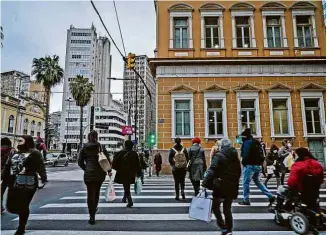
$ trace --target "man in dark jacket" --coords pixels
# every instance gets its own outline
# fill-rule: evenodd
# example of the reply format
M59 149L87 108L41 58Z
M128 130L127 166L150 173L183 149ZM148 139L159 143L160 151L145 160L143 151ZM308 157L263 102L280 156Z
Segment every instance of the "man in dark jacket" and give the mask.
M137 155L139 155L140 164L141 168L141 180L143 186L144 183L144 178L145 172L148 166L146 161L145 158L145 154L142 152L141 152Z
M239 185L239 181L241 174L241 167L237 151L234 147L231 146L231 141L228 139L221 139L221 150L215 154L212 160L209 168L205 175L204 179L202 183L202 187L209 188L213 190L213 203L212 208L217 220L217 225L222 229L222 235L232 234L233 224L233 220L231 208L233 200L237 198L238 194ZM221 214L220 207L221 203L223 203L223 209L225 220L223 219Z
M183 200L185 200L185 195L184 191L185 187L185 180L187 169L187 167L177 168L175 165L176 162L175 159L176 152L180 152L184 154L187 162L189 161L187 150L181 144L181 140L180 138L176 138L174 147L170 149L169 154L169 162L172 167L172 173L174 178L175 184L175 191L176 195L175 199L179 201L179 189L181 189L181 195Z
M161 171L162 159L160 152L157 152L157 153L154 158L154 163L156 167L156 172L158 178L159 176L159 172Z
M127 199L128 202L127 207L132 207L133 203L130 190L130 184L135 184L135 177L141 177L141 168L139 158L137 152L133 151L133 142L127 139L124 144L124 149L119 152L114 156L113 163L113 167L116 171L114 182L119 184L123 184L124 190L124 195L122 200L125 204Z
M3 203L3 197L6 190L8 186L7 181L8 180L3 180L4 174L3 170L4 172L5 165L9 157L15 152L14 148L12 148L12 143L9 138L5 137L1 139L1 177L3 181L2 180L1 187L1 213L3 213L5 209L4 210Z
M275 197L273 195L265 186L260 180L260 174L262 170L261 168L263 160L262 150L259 142L253 138L251 133L251 129L247 128L242 134L242 139L243 143L241 147L241 154L243 169L243 200L238 204L243 205L250 205L249 197L250 193L250 183L252 179L257 186L268 198L270 203L274 202Z

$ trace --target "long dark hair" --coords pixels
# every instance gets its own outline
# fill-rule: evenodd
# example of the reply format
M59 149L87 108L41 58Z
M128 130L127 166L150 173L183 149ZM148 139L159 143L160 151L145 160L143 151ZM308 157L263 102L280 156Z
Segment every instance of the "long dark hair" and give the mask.
M98 142L98 133L96 131L92 130L88 135L88 141L94 143Z
M22 137L25 141L24 148L28 150L30 149L34 149L35 148L35 144L32 136L30 135L23 135Z
M295 151L296 155L297 153L298 159L295 161L299 162L297 161L304 161L306 157L307 158L308 158L312 159L317 160L307 148L299 147L301 148L297 148Z

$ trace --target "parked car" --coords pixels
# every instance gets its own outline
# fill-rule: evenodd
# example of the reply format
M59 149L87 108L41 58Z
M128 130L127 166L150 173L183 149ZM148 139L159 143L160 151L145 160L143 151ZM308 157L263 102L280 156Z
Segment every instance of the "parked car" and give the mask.
M68 160L69 162L67 155L64 153L49 153L46 155L46 159L47 159L45 163L46 165L50 165L54 167L61 165L68 166Z

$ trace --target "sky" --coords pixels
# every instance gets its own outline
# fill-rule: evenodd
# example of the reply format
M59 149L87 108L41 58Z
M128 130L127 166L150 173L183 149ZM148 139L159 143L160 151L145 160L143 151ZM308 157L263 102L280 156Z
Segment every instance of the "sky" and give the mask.
M12 70L16 70L31 74L32 59L57 54L60 58L60 65L64 70L65 66L65 61L67 30L72 25L76 28L90 28L93 23L99 36L107 36L106 32L102 25L91 4L90 1L1 1L1 24L4 34L3 47L1 53L1 72ZM132 52L138 55L147 55L150 57L154 57L155 41L155 11L153 1L126 1L116 0L116 5L126 50L126 53ZM119 32L114 6L112 1L95 1L95 4L103 19L111 35L118 46L122 52L123 48ZM112 65L112 77L123 78L123 60L113 44L111 45ZM62 102L62 94L58 93L52 93L51 98L50 112L61 110ZM123 88L122 81L112 81L111 86L111 92L122 92ZM62 92L63 88L63 84L53 88L51 92ZM113 95L114 99L123 99L121 94Z

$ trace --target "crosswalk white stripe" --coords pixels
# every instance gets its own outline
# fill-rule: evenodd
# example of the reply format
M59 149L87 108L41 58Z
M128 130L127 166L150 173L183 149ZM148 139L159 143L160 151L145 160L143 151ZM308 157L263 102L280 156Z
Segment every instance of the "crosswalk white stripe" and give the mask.
M173 189L165 189L161 190L151 189L142 189L142 192L145 193L175 193L175 190ZM250 192L261 192L261 190L259 189L250 189ZM76 194L85 194L88 192L86 191L77 191ZM125 191L120 189L119 190L115 189L115 192L118 193L122 193ZM193 192L194 194L194 190L190 189L187 189L183 191L186 192ZM277 190L275 189L269 189L270 192L277 192ZM238 193L243 192L243 191L241 188ZM102 193L106 191L104 190L99 191ZM211 190L207 190L207 192L211 192ZM322 192L322 191L323 190L319 191Z
M145 221L149 220L156 221L162 220L167 221L179 221L177 220L186 221L195 220L190 218L188 214L172 214L174 215L168 214L97 214L96 216L97 220L109 220L114 221L112 220L135 221ZM85 220L89 219L89 214L30 214L29 221L38 220L52 220L50 221L56 220L60 221L62 220L66 221L77 220ZM274 214L268 213L233 213L233 220L271 220L274 218ZM212 220L215 220L215 216L212 215ZM16 218L12 220L17 220L20 218Z
M133 195L132 198L137 199L171 199L174 197L171 195ZM85 196L66 196L68 197L63 197L59 200L70 200L83 199L87 199L87 197ZM267 198L265 195L250 195L250 199L254 199ZM116 196L117 199L121 199L124 197L122 196ZM326 198L326 195L320 195L320 198ZM241 199L243 198L243 195L238 195L238 198ZM186 198L192 198L193 196L186 195ZM100 199L104 199L105 198L104 196L100 196Z
M61 230L27 230L29 235L45 235L43 234L52 235L63 235L61 234L70 235L132 235L130 234L137 235L217 235L217 231L206 231L208 232L200 231L190 231L186 232L174 231L165 232L155 231L132 231L134 232L128 231L83 231L79 230L75 231ZM233 231L233 235L263 235L261 234L268 235L294 235L294 231ZM0 235L11 235L15 233L15 230L2 230ZM325 232L321 232L320 235L325 235Z
M134 203L133 207L136 208L172 208L185 207L189 207L191 203L156 203L150 202L152 203ZM41 207L42 208L87 208L87 203L55 203L51 204L47 204ZM126 203L113 203L107 202L109 203L99 203L98 206L100 208L124 208L126 205ZM251 207L267 207L268 203L266 202L251 202ZM245 207L235 202L236 203L232 203L232 207ZM320 206L326 206L326 202L322 202L321 201Z

